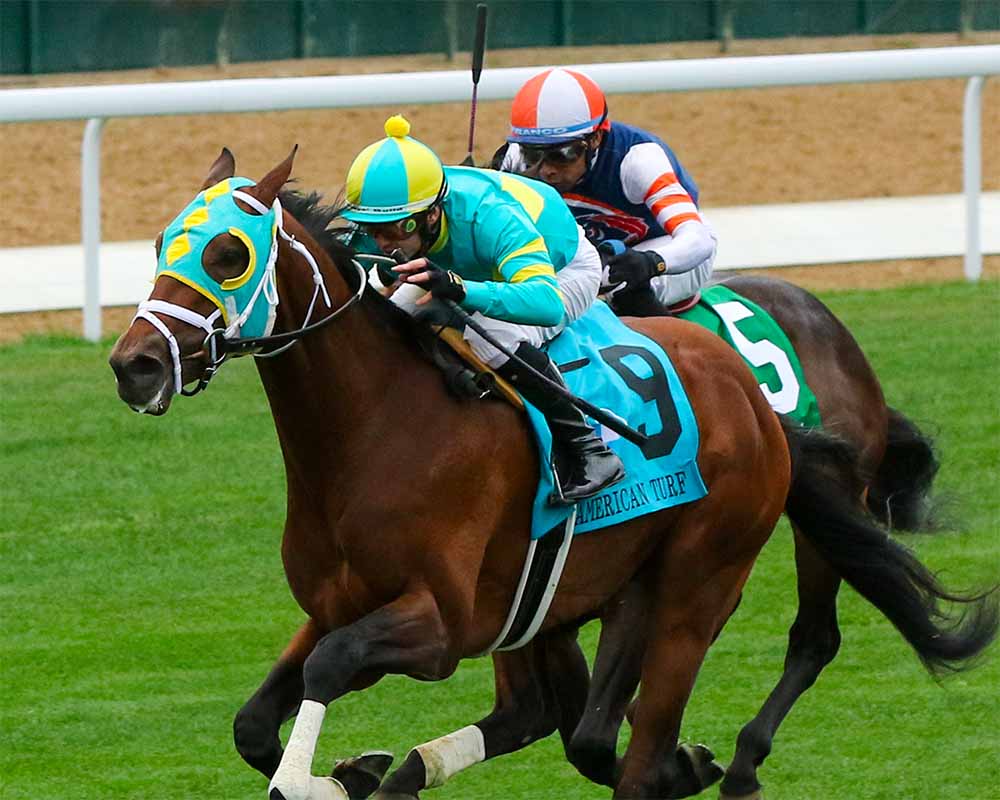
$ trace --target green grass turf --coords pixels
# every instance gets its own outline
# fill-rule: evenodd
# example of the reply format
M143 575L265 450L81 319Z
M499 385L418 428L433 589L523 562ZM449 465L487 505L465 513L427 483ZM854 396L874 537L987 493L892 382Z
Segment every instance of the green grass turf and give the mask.
M284 501L282 466L269 413L250 361L228 364L206 394L181 401L161 420L133 415L117 399L104 345L46 337L0 350L0 798L265 798L265 781L241 762L231 743L231 717L258 684L303 617L285 585L278 552ZM888 623L850 590L844 590L840 606L844 640L840 655L785 721L762 775L770 800L825 798L995 798L1000 762L1000 666L994 650L978 669L935 685ZM941 535L909 539L924 560L955 586L982 584L1000 578L1000 408L1000 283L823 295L855 333L882 378L888 399L936 435L943 458L938 489L951 497L952 526ZM709 743L728 761L740 726L755 712L778 676L795 601L789 529L783 523L763 553L738 612L708 656L684 720L683 737ZM426 685L395 677L332 705L320 744L316 771L336 756L385 747L402 756L409 747L474 721L490 710L493 692L489 660L466 662L448 682ZM522 752L469 770L429 796L445 798L601 798L611 794L579 778L564 759L556 736ZM589 625L583 639L592 654L596 630Z

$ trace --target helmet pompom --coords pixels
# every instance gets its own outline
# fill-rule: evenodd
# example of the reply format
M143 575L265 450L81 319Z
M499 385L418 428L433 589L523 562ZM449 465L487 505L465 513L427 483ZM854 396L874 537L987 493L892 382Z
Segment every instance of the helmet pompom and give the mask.
M393 138L402 138L409 135L411 127L409 122L401 115L394 115L385 121L384 130L387 136Z

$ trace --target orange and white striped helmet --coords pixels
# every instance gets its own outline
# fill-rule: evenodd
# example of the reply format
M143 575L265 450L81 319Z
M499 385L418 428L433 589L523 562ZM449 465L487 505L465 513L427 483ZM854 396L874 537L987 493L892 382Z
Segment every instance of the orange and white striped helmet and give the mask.
M591 78L580 72L559 68L552 68L535 75L521 87L514 99L511 114L511 129L507 141L528 144L554 144L582 138L599 129L606 130L610 127L605 96L600 88Z

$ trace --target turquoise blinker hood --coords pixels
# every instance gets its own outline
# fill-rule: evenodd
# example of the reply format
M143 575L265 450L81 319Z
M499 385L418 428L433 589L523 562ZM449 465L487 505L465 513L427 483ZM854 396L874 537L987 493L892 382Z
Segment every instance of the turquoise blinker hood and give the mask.
M233 177L204 190L165 228L155 276L167 275L184 284L212 302L216 309L206 316L193 309L162 299L151 297L139 304L134 319L144 319L167 340L174 368L173 393L191 396L202 390L227 357L252 353L257 358L278 356L312 330L328 323L360 299L367 283L365 270L355 261L359 274L359 288L352 298L318 322L309 323L321 300L329 310L333 307L320 267L308 248L283 229L283 211L277 195L269 208L252 195L239 190L255 183L249 179ZM276 273L280 238L308 264L312 272L313 294L300 329L272 335L279 300ZM250 257L243 273L218 282L205 271L202 261L206 247L215 237L226 232L244 243ZM193 391L184 388L181 352L176 336L161 317L170 317L200 329L207 334L203 344L208 362ZM243 211L237 199L257 213ZM155 402L160 403L166 387L162 388ZM215 324L221 317L226 326L222 329ZM258 352L261 347L269 348L266 353Z
M226 336L257 337L269 335L274 324L278 298L275 280L278 220L276 206L268 209L238 189L254 185L250 179L233 177L204 190L165 228L155 276L168 275L190 287L211 301L219 309L226 326ZM205 271L201 261L205 248L218 235L227 232L239 239L249 250L249 264L242 274L219 283ZM236 204L236 196L258 209L260 213L246 212Z

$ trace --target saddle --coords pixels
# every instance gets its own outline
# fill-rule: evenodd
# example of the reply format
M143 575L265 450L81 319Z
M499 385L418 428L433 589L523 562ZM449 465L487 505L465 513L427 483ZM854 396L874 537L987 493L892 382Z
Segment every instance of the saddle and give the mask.
M453 326L451 315L442 315L431 309L419 313L413 320L416 324L417 342L424 355L441 370L447 387L455 396L482 399L490 395L508 402L519 410L524 410L524 404L520 396L511 385L494 371L474 353L459 329ZM374 268L383 287L390 287L397 278L383 261L376 261Z
M430 360L444 373L446 386L459 397L470 397L481 399L491 395L508 402L519 410L524 410L523 400L509 383L497 374L475 354L458 329L442 324L431 324L430 328L434 335L421 343Z

